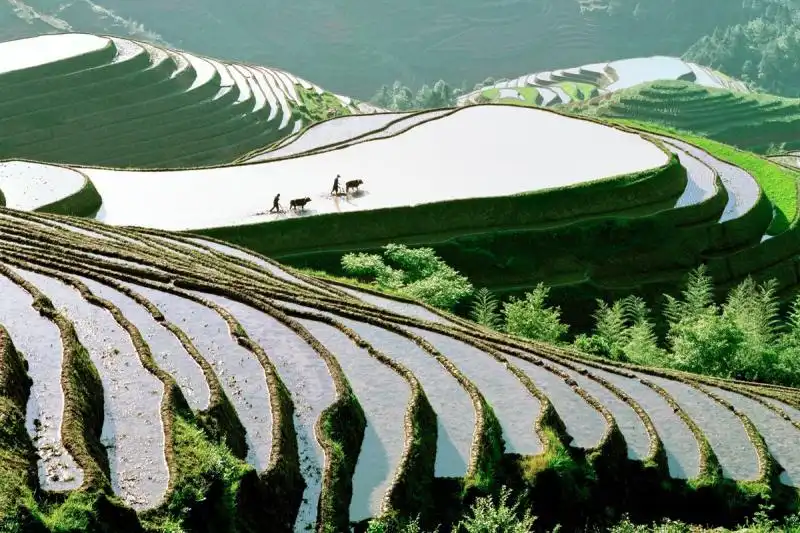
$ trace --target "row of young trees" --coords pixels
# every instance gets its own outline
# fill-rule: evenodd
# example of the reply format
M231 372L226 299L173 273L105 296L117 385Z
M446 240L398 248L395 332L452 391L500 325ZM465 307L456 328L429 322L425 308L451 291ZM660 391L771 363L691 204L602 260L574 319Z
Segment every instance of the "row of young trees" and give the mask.
M391 244L384 246L382 255L361 253L347 254L342 258L343 271L384 290L424 301L438 308L449 310L471 297L470 318L485 327L523 337L556 344L570 344L582 351L615 360L722 377L800 386L800 294L793 302L787 316L781 316L775 281L759 284L748 278L732 290L722 304L715 303L713 281L703 265L690 272L686 286L678 298L665 294L666 303L662 311L667 333L660 336L656 333L654 314L640 297L633 295L611 303L598 300L594 316L594 328L589 334L579 334L569 341L570 326L563 321L559 307L548 304L549 288L541 283L522 297L500 302L487 288L476 290L467 278L448 265L430 248L410 248L404 245Z
M521 505L508 488L502 486L497 498L490 496L479 497L464 517L452 528L451 533L533 533L537 518L532 514L530 509ZM710 529L677 521L665 520L656 524L635 524L626 517L606 531L612 533L800 533L800 515L791 515L781 520L769 517L771 506L763 506L758 512L741 526L733 530L722 528ZM366 533L425 533L417 520L395 519L376 519L370 522ZM438 528L428 533L446 533ZM562 529L558 526L550 530L555 533ZM593 530L600 532L600 528Z
M495 84L495 78L487 78L482 82L478 83L470 90L464 82L460 87L453 87L442 79L432 85L424 84L415 91L405 85L400 81L395 81L393 85L383 85L370 100L370 103L383 108L398 111L432 109L455 106L459 97L464 94L485 87Z
M598 299L594 319L595 325L591 334L578 334L572 343L579 350L611 359L643 365L674 369L715 376L796 386L800 385L800 295L795 299L787 316L782 318L774 280L759 285L749 277L732 290L722 305L715 303L713 281L703 265L690 273L686 287L678 298L666 294L663 314L668 330L662 339L657 335L652 312L640 297L632 295L610 304ZM485 326L528 338L554 343L564 343L569 327L561 321L559 308L547 305L548 288L541 284L520 300L513 299L501 305L485 288L478 291L472 306L472 319Z

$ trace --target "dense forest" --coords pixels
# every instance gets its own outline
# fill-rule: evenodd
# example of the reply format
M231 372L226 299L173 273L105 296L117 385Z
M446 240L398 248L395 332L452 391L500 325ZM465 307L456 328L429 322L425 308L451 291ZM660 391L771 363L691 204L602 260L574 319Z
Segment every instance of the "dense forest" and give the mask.
M688 50L685 59L714 67L730 75L743 79L769 92L785 96L800 97L800 3L795 0L744 0L760 15L744 23L736 24L723 29L718 27L711 35L703 37Z

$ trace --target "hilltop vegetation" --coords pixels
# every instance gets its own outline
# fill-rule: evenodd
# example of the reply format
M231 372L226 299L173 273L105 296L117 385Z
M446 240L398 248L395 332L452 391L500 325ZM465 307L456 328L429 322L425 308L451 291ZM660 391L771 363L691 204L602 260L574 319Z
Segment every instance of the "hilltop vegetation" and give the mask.
M800 10L793 0L775 0L764 2L754 1L743 2L743 6L751 5L758 14L746 22L727 27L722 26L715 28L712 34L704 36L685 53L686 59L718 68L731 75L753 83L769 92L789 97L800 97L800 67L795 59L800 52L800 35L796 29L800 19Z

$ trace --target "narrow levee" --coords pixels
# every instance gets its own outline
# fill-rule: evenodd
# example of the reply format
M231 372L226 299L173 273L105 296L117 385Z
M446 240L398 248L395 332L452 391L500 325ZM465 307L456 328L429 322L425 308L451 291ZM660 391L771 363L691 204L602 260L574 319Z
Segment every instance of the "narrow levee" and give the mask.
M476 385L493 409L502 427L507 453L516 453L522 455L535 455L543 451L543 445L533 426L541 410L541 404L512 372L502 363L491 356L463 342L440 334L417 328L407 328L408 331L424 339L456 365L462 373Z
M669 393L687 414L702 430L719 461L726 478L737 480L755 480L759 478L760 471L758 454L741 421L734 413L699 390L689 385L673 380L648 375L636 374L659 386Z
M712 392L730 403L737 409L742 411L753 423L763 438L770 452L784 470L780 476L781 483L800 488L800 454L796 453L800 445L800 430L789 421L784 419L777 413L755 400L740 394L716 387L708 387Z
M633 398L649 415L663 444L667 455L669 472L671 477L679 479L691 479L700 475L700 449L696 438L688 426L673 410L669 403L655 391L637 380L612 372L591 366L583 365L576 363L575 365L603 378Z
M147 344L157 365L168 373L175 379L191 408L195 410L203 410L208 408L210 400L210 389L201 368L172 333L156 322L152 315L142 306L130 297L106 285L84 277L78 277L86 286L97 296L114 304L139 331Z

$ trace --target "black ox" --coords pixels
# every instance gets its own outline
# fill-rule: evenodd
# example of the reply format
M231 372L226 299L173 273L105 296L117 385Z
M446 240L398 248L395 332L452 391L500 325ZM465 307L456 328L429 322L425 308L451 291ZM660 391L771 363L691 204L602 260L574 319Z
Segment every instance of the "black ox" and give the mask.
M297 210L298 206L303 211L305 207L311 200L308 196L304 198L299 198L290 200L290 204L289 208Z
M352 190L350 189L357 190L358 190L359 186L363 184L363 180L359 179L354 179L356 180L351 180L347 181L345 185L346 187L346 194L350 192Z

